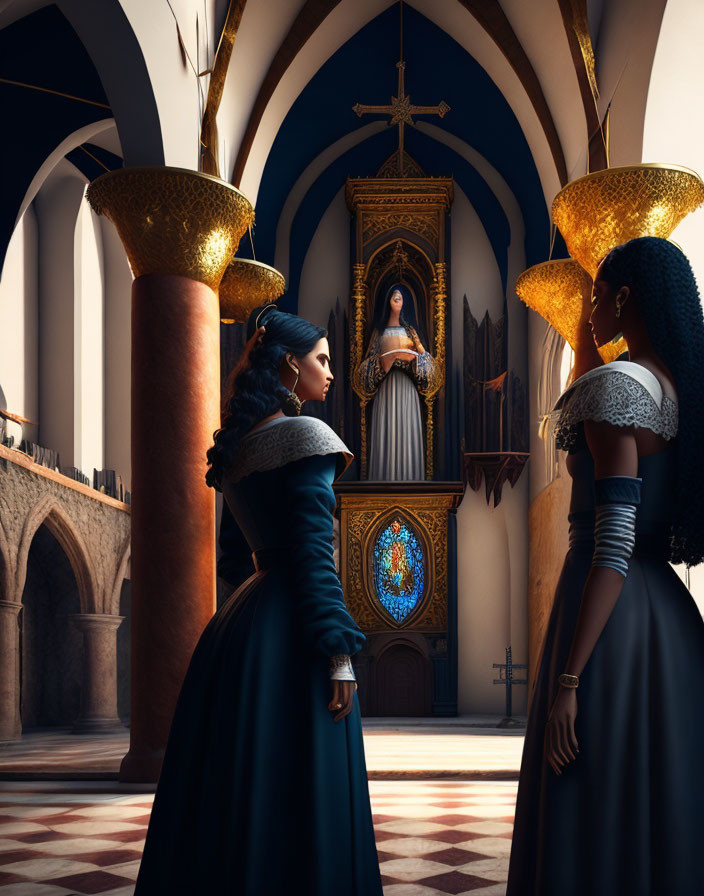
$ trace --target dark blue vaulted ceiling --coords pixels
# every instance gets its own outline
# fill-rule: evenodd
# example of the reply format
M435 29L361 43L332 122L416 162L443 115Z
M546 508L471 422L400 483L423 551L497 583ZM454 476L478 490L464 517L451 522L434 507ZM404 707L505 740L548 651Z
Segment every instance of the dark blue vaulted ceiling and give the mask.
M5 128L0 146L0 169L4 175L0 181L0 270L22 201L35 174L52 151L73 132L93 122L112 117L99 76L86 50L67 20L55 5L49 5L15 22L0 31L0 77L79 97L102 105L92 105L66 97L0 82L0 107ZM78 150L68 156L90 177L102 168L84 152ZM88 150L110 169L123 162L112 154L87 145Z
M442 121L436 117L422 117L462 139L480 153L505 179L519 203L525 222L527 264L546 259L549 247L549 219L538 173L524 135L507 101L483 69L453 38L411 7L404 6L404 53L406 61L406 91L414 104L433 105L443 100L452 108ZM397 4L376 17L349 40L314 75L290 109L279 130L268 157L259 190L256 212L256 248L259 259L273 264L277 224L289 191L309 164L331 144L375 118L366 115L361 121L352 110L353 104L386 104L396 92L399 43L399 12ZM397 146L397 127L390 128L354 146L323 171L300 205L291 232L289 290L281 306L295 311L299 278L307 247L324 212L348 176L372 176ZM417 130L406 127L406 148L430 176L453 176L476 209L487 232L505 284L509 229L503 210L477 170L453 150Z

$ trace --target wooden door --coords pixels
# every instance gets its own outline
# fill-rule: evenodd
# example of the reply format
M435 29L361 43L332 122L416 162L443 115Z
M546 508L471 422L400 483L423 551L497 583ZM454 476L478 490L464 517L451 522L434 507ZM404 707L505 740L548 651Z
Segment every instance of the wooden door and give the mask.
M406 643L390 645L379 657L374 667L374 716L390 716L419 717L431 715L432 666L417 648Z

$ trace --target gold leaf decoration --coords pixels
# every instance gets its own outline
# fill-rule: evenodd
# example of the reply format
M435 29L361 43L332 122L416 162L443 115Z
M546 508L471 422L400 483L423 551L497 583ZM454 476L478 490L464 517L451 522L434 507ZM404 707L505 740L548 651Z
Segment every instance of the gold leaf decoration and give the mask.
M592 292L592 278L574 259L560 259L541 263L526 270L519 277L516 284L516 291L520 299L530 308L540 314L575 350L580 336L580 323L584 306ZM628 348L622 337L616 344L608 343L597 350L607 364ZM587 331L586 338L592 338Z
M104 215L115 224L127 254L134 277L150 273L175 274L201 282L216 290L242 236L254 220L254 210L248 199L229 183L213 176L186 169L156 166L152 167L126 167L102 175L91 183L87 192L87 199L96 213Z
M594 172L569 183L555 197L552 207L553 220L565 240L569 253L593 278L600 262L611 249L631 239L644 236L669 237L681 220L704 201L704 184L697 173L681 166L660 164L640 164Z
M283 275L276 269L263 263L246 259L233 259L223 277L219 290L221 319L223 323L246 322L252 310L258 306L277 299L285 292L285 281Z

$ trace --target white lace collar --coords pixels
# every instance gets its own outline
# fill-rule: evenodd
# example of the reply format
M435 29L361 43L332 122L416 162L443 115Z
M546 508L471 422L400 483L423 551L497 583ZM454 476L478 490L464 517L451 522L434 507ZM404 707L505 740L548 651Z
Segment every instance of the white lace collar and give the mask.
M649 393L660 410L661 410L664 391L657 377L647 368L635 362L627 360L615 360L607 364L602 365L586 372L565 389L558 398L553 407L553 411L559 410L567 396L575 389L595 378L617 372L624 373L638 381ZM667 396L670 401L675 401Z
M335 432L322 420L308 416L275 418L251 430L242 439L232 462L232 471L227 478L232 482L236 482L253 472L271 470L307 456L316 455L340 454L345 464L340 473L349 466L353 458L353 454Z
M560 395L548 416L553 429L556 447L567 450L579 446L583 440L577 425L586 420L602 421L621 426L634 426L647 428L669 440L676 436L678 428L678 403L665 394L659 381L651 371L636 362L626 361L614 361L588 371L580 377Z

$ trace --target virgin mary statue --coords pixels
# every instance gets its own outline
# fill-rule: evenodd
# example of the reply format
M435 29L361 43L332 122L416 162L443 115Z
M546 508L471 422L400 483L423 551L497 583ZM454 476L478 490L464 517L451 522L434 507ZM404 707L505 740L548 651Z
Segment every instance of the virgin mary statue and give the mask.
M402 313L404 302L404 289L397 285L390 288L376 322L365 358L360 366L361 378L367 393L376 393L372 408L370 443L368 459L368 479L381 481L420 480L425 479L424 438L419 391L427 387L435 371L435 361L422 345L417 333Z

